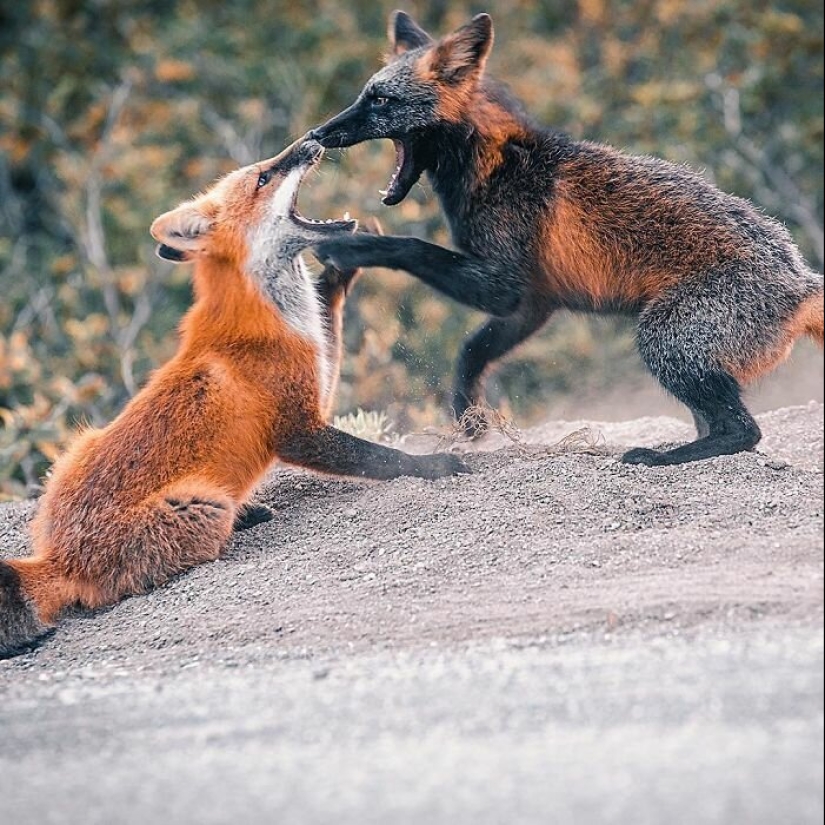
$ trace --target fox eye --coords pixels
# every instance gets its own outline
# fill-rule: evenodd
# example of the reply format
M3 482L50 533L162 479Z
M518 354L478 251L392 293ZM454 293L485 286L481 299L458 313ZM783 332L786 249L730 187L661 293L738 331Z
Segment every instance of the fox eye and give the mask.
M267 184L271 180L272 176L272 170L266 170L268 171L261 172L258 178L257 183L257 189L261 188Z

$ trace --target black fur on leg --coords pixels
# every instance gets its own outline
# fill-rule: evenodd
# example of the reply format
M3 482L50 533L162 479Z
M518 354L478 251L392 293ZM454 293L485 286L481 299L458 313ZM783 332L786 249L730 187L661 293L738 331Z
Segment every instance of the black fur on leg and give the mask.
M13 655L40 636L48 629L39 620L32 603L25 595L20 577L16 570L5 562L0 562L0 659Z
M249 529L258 525L273 520L274 514L272 510L264 505L253 502L248 502L240 507L235 518L232 531L237 532Z
M315 253L320 262L340 270L348 270L364 267L378 266L406 271L455 300L489 314L504 317L516 312L525 292L524 276L509 264L497 266L487 259L466 255L411 237L358 234L324 241L315 247Z
M413 455L358 438L329 426L314 431L294 433L290 439L279 448L278 455L282 460L311 469L332 474L385 480L405 476L434 479L472 472L456 455L449 453L438 453L430 455Z
M492 318L473 333L463 346L458 361L454 383L453 410L456 420L460 421L467 409L480 404L484 399L483 376L491 363L501 358L543 326L554 309L534 304L507 318ZM468 435L474 436L480 433L479 423L473 422L468 424Z
M637 448L626 453L621 460L625 463L652 466L675 465L753 449L761 438L761 432L757 424L742 402L740 386L729 374L719 371L704 375L701 380L682 378L677 382L670 382L669 390L692 409L697 411L708 425L708 435L686 445L664 452L643 448Z

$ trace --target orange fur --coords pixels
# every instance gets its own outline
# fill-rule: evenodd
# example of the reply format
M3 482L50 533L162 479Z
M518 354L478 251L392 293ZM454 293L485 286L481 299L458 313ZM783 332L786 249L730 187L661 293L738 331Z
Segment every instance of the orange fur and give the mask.
M479 94L477 86L472 83L452 84L441 79L438 65L434 63L435 51L431 50L423 55L417 62L414 70L421 83L434 86L437 92L436 115L444 122L457 124L468 120L472 121L476 132L484 137L484 151L478 158L477 174L480 182L486 180L502 162L504 148L509 141L518 141L526 134L523 125L505 109L490 102L486 96Z
M823 325L824 308L823 293L820 292L802 303L791 324L791 333L795 338L806 334L822 347L824 342Z
M737 380L741 385L746 386L754 382L768 373L785 361L791 353L796 337L783 336L777 345L763 352L755 354L750 354L747 360L723 360L723 365Z
M758 380L785 361L789 356L795 343L799 338L807 335L822 347L823 343L823 293L820 292L803 301L782 330L778 340L773 347L741 362L728 362L726 365L739 382L746 385Z
M482 14L433 45L416 61L413 70L420 84L434 87L437 92L436 116L444 122L457 123L469 119L486 139L485 146L488 150L478 158L479 178L486 179L502 161L501 150L509 140L517 140L525 134L523 125L504 109L491 103L485 96L478 93L478 80L483 74L493 43L492 22L488 16ZM393 52L399 53L397 46Z
M673 272L654 268L641 272L622 256L621 250L607 247L599 242L597 233L593 231L593 216L586 215L574 201L560 197L552 213L544 223L541 249L544 277L538 285L550 297L576 303L584 298L594 309L604 309L617 306L637 306L653 298L675 282Z
M64 607L77 599L78 593L76 588L71 587L70 583L60 578L49 557L35 558L14 559L6 563L19 574L24 590L28 596L37 606L40 620L45 624L52 624Z

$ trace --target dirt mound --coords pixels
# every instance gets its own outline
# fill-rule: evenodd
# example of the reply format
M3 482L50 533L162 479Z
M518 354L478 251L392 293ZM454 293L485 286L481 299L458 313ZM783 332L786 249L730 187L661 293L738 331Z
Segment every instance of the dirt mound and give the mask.
M823 405L815 404L775 411L759 417L765 436L759 451L675 468L628 467L616 459L628 445L655 445L689 438L691 428L679 421L659 418L620 423L554 422L525 432L519 446L500 435L490 435L468 456L474 475L432 483L410 478L381 483L334 479L278 468L262 487L260 497L276 510L275 520L235 537L224 559L197 569L148 596L130 599L106 612L69 618L36 652L4 664L4 669L65 667L141 659L142 667L162 666L183 656L253 658L264 650L302 654L461 641L497 637L555 637L560 634L640 631L655 635L709 624L727 626L761 620L813 623L822 617ZM25 553L25 523L35 504L0 507L0 545L7 556ZM597 450L573 438L567 452L558 446L565 436L587 427Z

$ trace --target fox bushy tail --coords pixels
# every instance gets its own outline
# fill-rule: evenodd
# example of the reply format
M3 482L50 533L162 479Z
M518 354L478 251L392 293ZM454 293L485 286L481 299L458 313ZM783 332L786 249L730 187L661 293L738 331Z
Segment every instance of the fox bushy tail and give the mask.
M38 616L34 602L27 594L23 578L14 563L0 561L0 659L9 656L36 639L50 628L43 624Z

